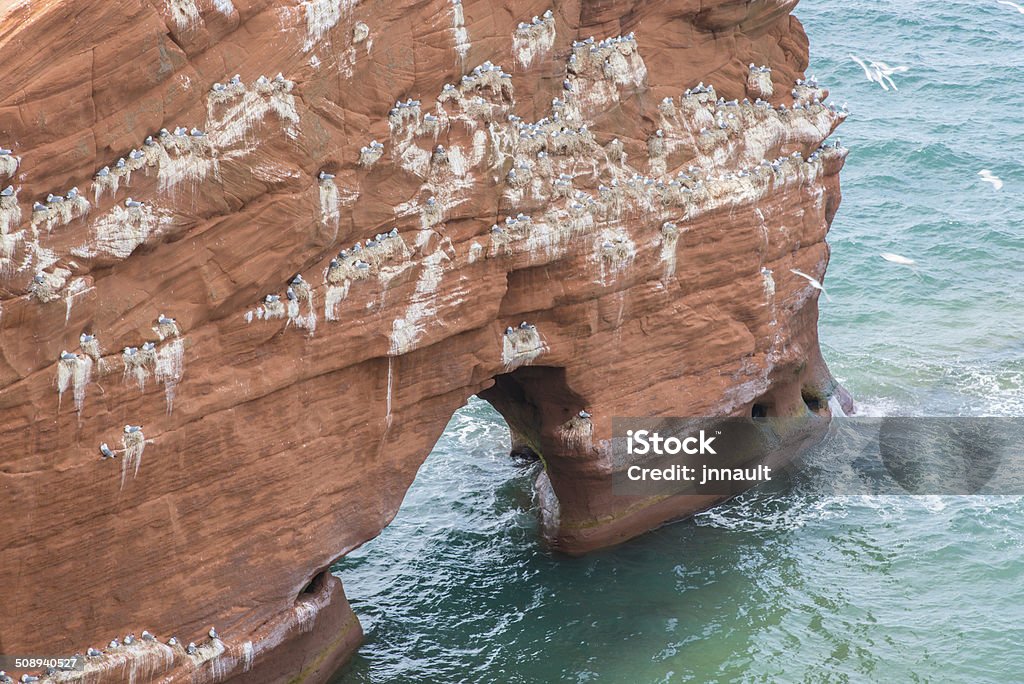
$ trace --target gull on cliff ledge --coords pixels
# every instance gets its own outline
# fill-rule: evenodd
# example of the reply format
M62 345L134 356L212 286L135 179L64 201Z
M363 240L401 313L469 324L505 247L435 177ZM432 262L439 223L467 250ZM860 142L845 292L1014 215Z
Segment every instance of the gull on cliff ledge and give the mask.
M789 269L792 273L807 280L814 289L821 291L829 302L832 301L830 296L819 280L799 270L793 269Z

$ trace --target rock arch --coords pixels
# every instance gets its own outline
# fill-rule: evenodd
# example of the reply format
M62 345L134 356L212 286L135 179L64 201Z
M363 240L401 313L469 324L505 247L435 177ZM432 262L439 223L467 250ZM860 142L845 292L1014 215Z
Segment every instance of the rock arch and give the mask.
M791 269L822 277L829 257L824 235L839 201L838 175L847 151L822 145L844 115L812 100L828 95L814 86L790 95L807 62L806 36L789 15L793 0L559 3L541 27L520 29L510 5L481 15L486 3L310 0L294 13L264 1L163 3L61 2L4 5L13 32L0 45L12 106L0 109L1 146L15 147L0 172L13 189L0 202L0 587L0 643L6 652L74 653L148 630L160 640L108 647L87 665L93 681L277 681L285 671L318 682L353 649L360 632L338 582L323 574L333 561L377 534L391 520L423 459L458 406L475 393L489 398L549 465L540 485L548 539L571 554L619 542L711 501L613 499L601 448L616 414L747 414L766 395L780 411L808 411L805 395L825 405L836 389L817 350L817 293ZM123 458L101 458L100 444L119 445L124 425L143 425L145 460L127 476ZM122 383L123 348L154 346L156 383ZM747 102L750 62L772 65L773 102ZM83 368L78 406L59 401L60 369ZM80 107L57 104L52 93L61 88ZM240 46L251 49L233 84ZM59 34L61 59L48 49Z

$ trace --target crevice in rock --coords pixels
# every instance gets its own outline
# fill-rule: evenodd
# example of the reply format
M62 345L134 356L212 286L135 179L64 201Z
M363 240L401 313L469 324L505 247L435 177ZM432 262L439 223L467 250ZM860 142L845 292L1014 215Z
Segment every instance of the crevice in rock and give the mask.
M329 569L324 569L314 575L303 589L300 591L295 600L296 603L303 602L311 596L320 593L323 589L329 574Z
M827 399L819 392L813 388L809 387L805 387L801 389L801 397L807 409L814 413L821 413L827 406Z

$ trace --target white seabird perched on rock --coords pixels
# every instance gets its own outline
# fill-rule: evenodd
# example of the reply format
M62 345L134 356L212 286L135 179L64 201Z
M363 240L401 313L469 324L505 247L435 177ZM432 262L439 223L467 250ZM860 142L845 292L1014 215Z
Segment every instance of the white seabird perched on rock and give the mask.
M206 135L203 131L195 127L191 129L190 134L191 137L203 137Z
M109 458L115 458L116 456L114 452L109 448L108 444L104 442L100 445L99 449L102 455L101 460Z
M317 178L321 181L329 181L334 179L336 175L324 171L320 171Z
M186 652L190 655L196 655L198 652L197 646L194 642L190 642L186 648Z
M128 196L124 203L125 207L130 208L138 208L142 207L144 203L142 201L138 201Z
M589 419L591 418L591 414L585 410L580 410L577 416L583 419Z
M0 197L10 197L14 195L14 185L8 185L0 191Z
M33 203L33 212L47 212L48 208L43 204L37 201Z
M79 194L79 190L78 190L77 186L71 188L68 192L65 197L68 201L72 201L78 198Z

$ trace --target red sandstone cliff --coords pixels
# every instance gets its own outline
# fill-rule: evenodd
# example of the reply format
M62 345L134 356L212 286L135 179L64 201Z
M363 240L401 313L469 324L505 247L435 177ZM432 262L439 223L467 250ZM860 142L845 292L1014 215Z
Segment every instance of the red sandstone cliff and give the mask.
M547 467L539 483L546 538L570 554L613 544L712 503L709 499L612 497L607 443L613 415L688 415L804 415L836 390L817 347L817 292L791 268L822 277L829 256L825 236L840 199L838 175L846 150L819 147L843 116L814 101L826 92L794 85L807 65L807 41L789 0L571 0L501 3L484 0L109 0L0 1L0 148L0 187L11 185L0 203L0 654L71 654L135 633L137 641L89 659L86 681L322 681L356 648L361 632L328 565L375 535L393 518L414 475L455 409L476 393L493 403ZM702 81L716 90L684 95Z

